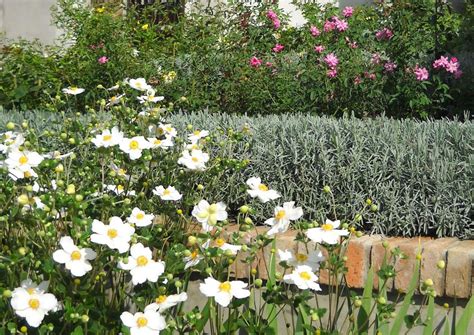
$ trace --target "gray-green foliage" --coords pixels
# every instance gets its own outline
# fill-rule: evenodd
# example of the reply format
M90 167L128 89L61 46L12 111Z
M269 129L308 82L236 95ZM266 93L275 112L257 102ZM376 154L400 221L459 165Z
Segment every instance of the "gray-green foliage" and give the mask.
M225 177L218 185L206 190L206 195L215 200L223 200L234 209L250 200L245 193L245 180L251 176L258 176L282 194L282 198L264 205L255 204L257 217L263 222L276 204L292 200L303 207L306 218L320 221L327 217L334 218L329 211L330 196L321 191L324 186L329 184L335 197L338 218L352 219L368 197L379 207L377 213L367 212L360 224L367 230L381 234L412 236L416 235L474 237L474 228L472 206L474 196L474 126L473 122L395 120L380 118L363 120L351 118L336 119L303 115L292 115L244 117L202 112L189 114L176 113L168 118L180 131L185 131L186 125L193 124L195 128L214 130L218 128L241 128L246 124L250 125L249 148L240 147L237 156L250 159L250 165L242 171ZM51 114L35 113L28 114L0 114L0 124L5 124L9 120L21 120L25 117L34 121L37 127L47 127Z
M229 127L240 128L247 122L251 129L249 155L252 162L247 169L222 181L220 189L215 190L228 204L240 204L248 199L242 191L244 181L251 176L259 176L282 194L282 198L268 205L266 213L276 203L292 200L303 206L307 218L322 220L328 213L330 197L321 190L326 184L331 187L338 205L338 217L352 218L367 198L371 198L378 207L377 215L371 213L364 217L364 228L373 232L391 235L424 235L474 237L474 226L472 217L474 150L474 126L473 122L395 120L380 118L364 120L349 118L338 119L300 115L292 115L249 117L197 113L189 115L178 114L171 117L171 121L182 129L189 123L195 126L211 130L217 127Z

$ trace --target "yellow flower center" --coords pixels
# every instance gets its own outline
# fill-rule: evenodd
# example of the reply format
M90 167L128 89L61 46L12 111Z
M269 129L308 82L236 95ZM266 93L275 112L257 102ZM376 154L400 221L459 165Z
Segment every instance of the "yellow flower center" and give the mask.
M299 262L303 262L307 261L308 257L306 254L297 253L296 256L297 261Z
M19 159L19 163L22 165L26 164L28 161L28 157L24 155L22 155Z
M230 282L227 281L222 283L219 286L219 290L225 292L229 293L231 290L231 286Z
M120 192L124 190L124 186L122 185L118 185L117 188L118 191Z
M112 239L117 237L118 235L118 233L116 229L109 229L107 232L108 237L112 238Z
M167 298L167 296L165 295L161 295L155 299L155 301L157 304L161 304L165 302Z
M161 145L162 141L158 139L155 139L154 144L157 145Z
M103 137L103 141L110 141L112 139L112 135L108 134L110 135L104 135Z
M168 189L166 189L163 191L163 195L170 195L171 193L172 192Z
M262 191L268 191L268 187L264 184L260 184L258 187L259 190Z
M199 136L201 132L198 130L197 130L192 133L196 136Z
M217 213L218 208L217 204L211 204L208 209L209 214L213 214Z
M139 148L139 144L136 140L132 140L131 142L130 140L129 147L130 149L134 150Z
M200 160L196 157L192 157L192 161L196 163Z
M299 275L303 280L307 281L311 279L311 275L308 272L304 271L299 274Z
M72 87L69 89L73 92L76 92L78 89L78 87Z
M325 231L330 231L334 229L332 228L334 228L332 224L327 223L325 224L324 224L320 227Z
M71 260L76 261L76 260L80 260L82 256L80 252L76 250L77 251L74 251L72 252L70 258L71 256Z
M283 210L279 210L275 216L275 217L277 220L281 220L281 219L285 218L286 214L287 213Z
M137 317L136 323L139 328L141 328L147 326L148 322L148 320L144 317L139 317L138 319Z
M164 129L168 132L172 132L173 128L169 126Z
M139 256L136 261L138 266L146 266L148 262L148 259L144 256Z
M136 82L136 84L135 84L137 88L141 88L142 87L141 82Z
M24 172L24 177L26 178L30 178L32 176L31 172L27 171Z
M30 299L28 303L29 307L33 309L38 309L40 305L40 303L38 299Z
M34 294L36 290L34 289L36 288L28 288L27 291L30 295Z
M139 213L136 215L136 219L141 220L146 216L142 213Z
M190 258L194 260L195 259L197 258L199 254L198 250L195 250L191 253Z
M126 171L125 170L121 168L121 169L118 170L118 174L122 176L124 175Z
M216 245L219 247L221 247L225 244L225 240L221 238L218 238L216 241Z

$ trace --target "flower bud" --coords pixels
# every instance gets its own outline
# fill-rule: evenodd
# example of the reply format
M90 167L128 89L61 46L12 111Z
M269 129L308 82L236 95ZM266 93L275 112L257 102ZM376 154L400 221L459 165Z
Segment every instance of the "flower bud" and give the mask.
M25 256L27 252L26 248L22 247L21 246L18 250L19 254L23 256Z
M64 172L64 168L63 164L58 164L55 169L56 174L57 173L61 173Z
M204 189L204 186L202 184L198 184L197 187L198 190L200 191Z
M76 191L75 186L74 184L70 184L67 186L66 193L70 195L75 194Z
M13 130L15 128L15 124L12 122L8 122L6 126L7 129L9 130Z
M251 225L253 222L251 218L247 217L246 217L244 221L246 224Z
M184 285L183 284L182 282L178 280L178 282L177 280L174 284L176 288L180 288Z
M331 192L331 188L330 187L326 185L326 186L323 187L323 192L326 193L330 193Z
M378 303L382 305L385 305L387 302L385 298L383 297L379 297L377 300Z
M21 333L25 333L26 334L28 330L28 328L26 326L22 326L20 329L20 330Z
M424 281L424 285L428 287L430 287L434 285L434 283L432 279L427 279Z
M356 299L354 302L354 304L357 308L358 307L362 306L362 301L360 299Z
M378 206L374 204L372 204L370 208L372 212L374 212L378 211Z
M85 315L85 314L81 316L81 320L83 323L87 323L89 320L89 319L88 315Z
M360 214L356 214L354 219L356 222L360 222L362 219L362 215Z
M366 204L370 206L372 203L372 201L369 197L366 201Z
M240 207L240 211L242 214L246 214L249 210L249 207L246 205L244 205Z
M264 284L263 283L262 279L258 278L254 281L256 287L260 287Z
M4 290L2 294L3 298L10 298L12 295L12 291L11 291L7 289L8 290Z
M319 315L317 313L313 313L311 314L311 318L314 322L315 321L319 320Z
M441 260L440 259L437 263L437 267L440 269L444 269L445 267L445 261Z
M17 199L18 203L23 206L28 204L29 203L29 199L27 195L25 194L20 195Z
M193 245L196 244L197 240L198 239L194 236L189 236L188 239L188 243L189 245Z

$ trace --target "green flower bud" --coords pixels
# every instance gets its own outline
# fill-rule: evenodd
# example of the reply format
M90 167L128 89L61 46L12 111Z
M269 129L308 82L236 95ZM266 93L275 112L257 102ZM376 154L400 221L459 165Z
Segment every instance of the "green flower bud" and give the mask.
M13 130L15 128L15 124L12 122L8 122L6 126L7 129L9 130Z
M437 267L440 269L444 269L445 267L445 261L441 260L440 259L437 263Z
M4 290L2 294L3 298L11 298L12 294L12 291L11 291L7 289L8 290Z
M66 193L70 195L75 194L76 191L75 186L74 184L70 184L67 186Z
M263 283L262 279L258 278L256 279L255 279L254 283L256 287L260 288L263 284Z
M240 207L240 212L244 214L245 214L249 211L249 207L246 205L244 205Z
M330 187L326 185L326 186L323 187L323 192L326 193L330 193L331 192L331 188Z
M23 206L28 204L29 203L29 199L27 195L25 194L20 195L17 199L18 203Z

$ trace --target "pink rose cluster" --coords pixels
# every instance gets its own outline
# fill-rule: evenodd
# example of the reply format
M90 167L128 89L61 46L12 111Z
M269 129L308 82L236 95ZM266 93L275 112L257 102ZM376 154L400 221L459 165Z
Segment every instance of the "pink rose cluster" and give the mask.
M347 6L346 8L345 6L342 12L343 16L347 18L351 17L353 14L353 9L354 11L353 7Z
M101 56L103 57L98 58L98 63L100 64L104 64L108 62L109 60L110 59L105 56Z
M349 26L347 21L343 19L339 19L337 16L333 16L330 20L326 20L324 24L323 29L325 32L330 32L334 30L336 30L340 32L347 30Z
M397 64L396 63L391 61L387 61L384 65L384 69L386 73L390 73L395 72L393 71L397 68Z
M375 35L377 40L381 41L382 40L390 40L393 36L394 35L392 31L389 28L385 27L377 31Z
M328 53L324 58L324 62L328 65L329 69L327 72L327 75L329 78L333 78L337 76L337 68L336 68L339 62L338 58L337 57L334 53Z
M310 28L310 32L312 36L316 37L320 35L320 32L318 28L314 26L311 26Z
M419 81L423 81L428 80L429 76L429 74L428 70L424 67L419 67L418 64L417 64L414 69L413 72L415 75L417 80Z
M454 74L454 77L457 79L461 77L463 72L459 69L460 65L460 64L457 58L452 56L450 60L448 57L442 56L441 57L433 62L433 68L436 69L443 69L450 73Z
M275 53L277 53L281 52L284 48L284 46L280 44L277 43L272 49Z
M251 58L249 62L251 67L257 68L261 66L262 64L262 60L261 60L255 56L251 57Z
M279 29L281 25L281 21L279 19L277 15L273 10L269 10L266 15L272 22L274 27L274 29Z

